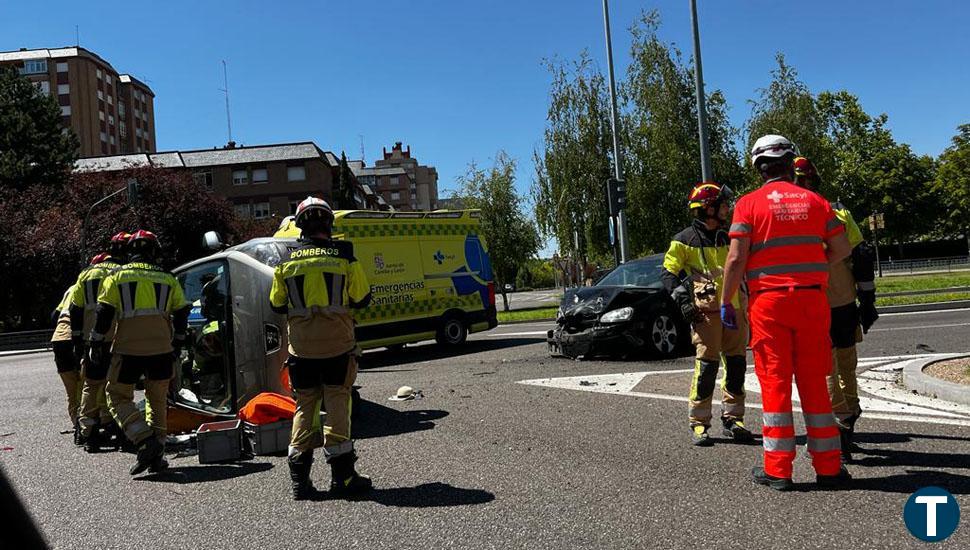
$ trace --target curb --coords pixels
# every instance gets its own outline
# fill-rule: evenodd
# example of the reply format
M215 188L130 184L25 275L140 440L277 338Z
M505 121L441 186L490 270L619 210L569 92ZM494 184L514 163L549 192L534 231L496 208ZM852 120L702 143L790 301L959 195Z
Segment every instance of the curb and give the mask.
M970 308L970 300L959 300L955 301L940 302L921 304L899 305L893 306L885 306L877 307L877 310L880 314L918 312L942 311L958 309Z
M930 364L957 358L970 357L966 354L949 354L941 356L910 361L903 366L902 384L908 389L922 395L965 405L970 405L970 386L946 381L924 374L923 369Z
M521 324L537 323L554 322L556 319L553 317L549 318L525 320L514 321L500 322L498 326Z
M17 350L0 351L0 357L17 356L22 355L43 353L52 351L50 348L41 348L43 349Z

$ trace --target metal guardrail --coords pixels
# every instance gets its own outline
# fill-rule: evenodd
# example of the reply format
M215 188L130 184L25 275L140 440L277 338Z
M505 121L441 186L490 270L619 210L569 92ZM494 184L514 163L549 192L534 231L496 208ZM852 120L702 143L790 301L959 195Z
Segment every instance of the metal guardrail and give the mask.
M882 272L900 273L905 272L913 273L924 271L945 271L966 270L970 269L970 256L966 257L957 257L935 258L895 261L880 261Z
M14 351L34 349L50 349L50 341L53 334L53 329L39 330L4 333L0 333L0 351Z

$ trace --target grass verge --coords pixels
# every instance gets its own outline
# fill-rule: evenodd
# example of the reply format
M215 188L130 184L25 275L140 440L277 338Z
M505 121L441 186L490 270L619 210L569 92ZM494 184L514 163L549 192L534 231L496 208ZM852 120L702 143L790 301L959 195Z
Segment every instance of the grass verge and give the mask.
M519 321L555 320L558 307L545 307L540 308L521 310L515 310L507 312L501 311L497 312L497 319L500 324Z
M970 291L963 293L945 293L922 295L893 297L887 298L877 298L876 303L877 307L896 305L902 305L921 304L943 302L958 300L970 300Z
M919 290L927 290L945 288L970 286L970 271L963 271L941 274L897 276L876 277L877 294Z

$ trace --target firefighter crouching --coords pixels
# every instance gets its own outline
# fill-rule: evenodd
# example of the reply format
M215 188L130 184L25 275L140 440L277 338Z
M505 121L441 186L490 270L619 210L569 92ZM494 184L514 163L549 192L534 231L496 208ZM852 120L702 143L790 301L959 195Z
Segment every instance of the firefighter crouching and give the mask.
M796 451L792 401L792 377L797 385L807 432L807 443L819 487L839 487L852 479L840 460L840 436L832 411L825 380L832 370L832 356L829 343L830 311L824 290L828 285L830 264L842 261L851 251L843 226L835 216L829 204L816 194L793 184L794 143L781 136L769 135L757 139L751 153L752 163L765 182L760 188L740 198L736 205L730 229L731 244L725 268L721 313L722 320L728 327L737 325L736 312L732 299L745 278L750 292L749 318L756 371L762 390L764 466L751 470L753 482L779 490L792 489L792 465Z
M67 409L75 434L75 442L77 443L79 406L81 390L81 381L79 369L79 361L83 348L76 345L72 338L69 305L74 286L73 284L64 294L62 299L53 313L52 317L55 323L55 329L51 339L51 343L56 369L65 389L67 400Z
M185 300L183 290L175 277L157 265L161 253L157 237L149 231L137 230L128 242L129 262L109 274L102 283L97 305L95 325L91 336L90 361L94 364L109 363L106 393L109 410L127 438L137 446L136 463L130 468L130 474L135 475L147 469L152 472L163 470L167 465L164 459L164 440L166 433L167 395L170 381L174 373L174 362L184 344L190 306ZM133 402L134 384L145 375L146 412L142 413ZM113 344L108 346L106 336L116 318L117 324Z
M90 347L89 339L95 324L95 313L102 284L107 275L125 262L127 244L130 234L121 232L111 237L109 251L99 256L100 262L93 262L79 274L70 302L70 311L72 334L77 347ZM87 452L97 452L103 443L107 443L111 436L121 437L120 430L108 410L105 395L109 357L105 356L100 364L92 363L87 355L82 353L80 366L82 383L80 409L76 442L84 446ZM105 342L111 342L114 329L113 323L105 335ZM102 429L106 437L102 438Z
M300 246L276 267L269 300L275 312L286 314L289 343L289 376L297 400L288 458L294 500L302 500L315 496L316 491L310 480L314 449L321 446L332 473L330 493L337 496L360 493L371 489L372 480L357 473L354 467L356 459L351 432L351 408L352 386L356 378L358 349L354 331L354 321L348 308L364 308L372 298L363 270L355 257L352 242L332 240L333 211L323 199L309 197L298 205L294 222L301 230ZM319 413L322 403L326 410L326 424L321 435Z
M845 228L847 238L852 249L851 257L831 265L827 295L831 311L831 334L833 353L833 369L827 380L833 410L841 435L841 449L843 461L851 461L852 436L855 424L862 412L859 401L857 377L856 373L858 358L856 345L878 317L875 307L874 265L870 247L866 243L850 211L841 202L833 202L831 206L837 218ZM794 160L795 184L818 193L821 180L816 168L810 160L804 157L799 157Z
M696 184L690 195L688 205L693 216L692 224L673 238L664 259L662 279L667 290L672 294L692 328L692 340L696 347L695 367L689 398L689 419L693 445L708 446L713 443L708 434L712 417L712 401L718 369L723 359L725 371L721 386L723 396L721 415L723 434L741 442L753 441L752 433L744 427L744 383L746 364L747 329L741 291L734 297L733 303L739 314L737 328L723 327L719 314L723 269L730 242L725 228L733 195L729 187L709 182ZM680 272L686 272L686 280L680 281Z

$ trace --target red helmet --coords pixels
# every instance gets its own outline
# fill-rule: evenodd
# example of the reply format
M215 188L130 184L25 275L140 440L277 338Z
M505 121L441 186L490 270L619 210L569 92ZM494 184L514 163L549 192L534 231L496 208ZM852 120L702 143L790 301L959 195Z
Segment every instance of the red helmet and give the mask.
M808 158L799 156L795 158L793 162L794 168L794 172L796 179L796 183L806 184L810 187L817 185L820 180L817 170L813 163Z
M688 199L690 209L711 207L717 203L731 200L734 196L733 192L728 186L719 184L712 182L702 182L695 185L690 194Z
M305 229L308 221L315 220L320 220L326 227L333 223L334 216L333 211L329 204L324 200L316 197L308 197L297 206L295 214L295 224L298 228Z
M91 258L90 265L95 265L103 262L111 257L109 253L100 253Z
M122 231L111 237L109 248L111 255L118 257L123 256L126 251L131 234L125 231Z
M131 234L127 245L132 256L139 255L146 255L153 257L160 249L160 245L157 236L153 233L146 230L140 229Z

